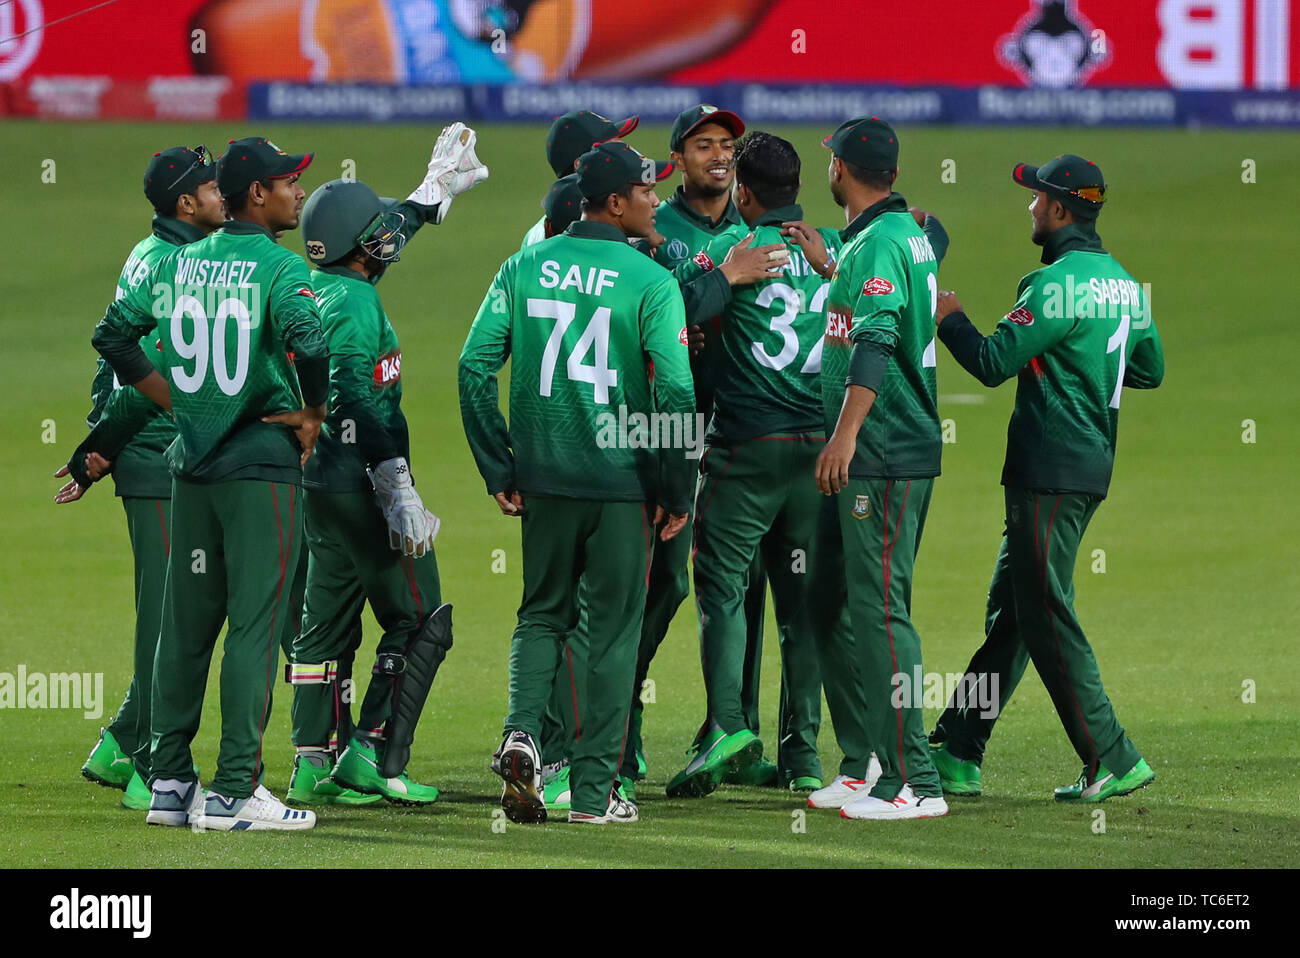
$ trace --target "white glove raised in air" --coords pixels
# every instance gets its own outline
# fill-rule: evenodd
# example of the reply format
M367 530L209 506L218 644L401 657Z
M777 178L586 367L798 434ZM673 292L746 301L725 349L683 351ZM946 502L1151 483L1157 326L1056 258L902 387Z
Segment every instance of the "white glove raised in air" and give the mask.
M440 520L425 508L419 494L414 490L408 462L401 457L383 461L368 471L374 487L379 507L388 526L390 547L406 556L421 557L431 548L440 528Z
M424 179L408 198L409 201L428 206L438 206L435 222L442 224L455 197L488 178L489 170L475 155L476 132L462 123L456 122L444 128L435 145Z

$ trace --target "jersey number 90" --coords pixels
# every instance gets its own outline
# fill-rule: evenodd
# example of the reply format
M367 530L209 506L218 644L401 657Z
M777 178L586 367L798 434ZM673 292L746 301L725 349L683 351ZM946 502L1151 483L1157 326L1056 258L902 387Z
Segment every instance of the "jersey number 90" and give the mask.
M235 396L242 389L248 374L251 344L250 314L246 303L234 297L221 300L211 324L211 331L203 302L194 297L186 295L178 297L171 316L170 337L172 347L181 359L195 361L191 371L180 365L170 367L171 380L183 393L197 393L207 377L209 362L218 387L226 396ZM230 370L227 352L227 323L233 317L236 329L236 351L233 374ZM187 339L185 319L188 315L191 321L193 336Z

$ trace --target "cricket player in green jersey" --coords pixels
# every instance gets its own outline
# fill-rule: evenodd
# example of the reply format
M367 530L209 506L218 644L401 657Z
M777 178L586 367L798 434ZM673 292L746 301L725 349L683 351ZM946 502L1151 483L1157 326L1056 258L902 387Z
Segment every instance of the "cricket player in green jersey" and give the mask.
M726 302L719 327L712 419L706 438L694 523L694 573L710 724L702 748L668 786L669 795L706 795L721 783L725 768L751 765L763 751L742 702L747 652L746 587L755 558L762 555L773 593L782 653L782 707L778 763L782 780L799 792L822 788L817 746L821 691L816 647L804 609L812 594L806 559L817 524L821 498L809 479L825 439L820 377L828 283L810 267L795 239L783 236L784 223L803 220L797 201L801 163L792 143L756 130L737 146L735 204L758 246L788 244L789 252L776 268L751 285L719 284ZM723 234L677 269L676 275L683 286L708 273L732 251L734 236ZM839 248L838 234L826 229L820 235L831 253Z
M116 386L113 371L101 357L91 386L92 409L86 420L92 431L55 476L72 476L55 501L75 502L98 476L87 471L86 460L92 454L111 467L117 496L122 499L133 553L136 619L132 679L119 710L82 767L82 774L91 781L124 790L123 807L141 810L149 806L149 699L167 563L171 483L163 453L176 434L174 422L158 407L129 388L118 402L138 404L142 418L130 429L114 428L104 413ZM143 280L150 266L167 251L201 238L223 223L225 215L213 165L204 145L193 150L176 146L153 155L143 177L144 194L154 209L151 234L134 246L117 280L117 299ZM157 359L156 337L143 345L151 359Z
M920 639L911 621L911 576L935 478L940 472L941 437L937 412L933 323L938 261L935 250L898 193L891 191L897 176L899 147L894 129L876 117L859 117L843 124L823 142L833 151L828 175L833 197L845 209L848 225L827 298L827 325L822 365L823 400L829 437L816 463L816 484L826 496L811 572L825 598L814 605L823 682L843 760L836 780L807 799L812 807L839 807L842 817L878 819L935 817L948 813L925 737L921 696L895 697L896 677L921 669Z
M523 517L524 592L511 649L510 712L492 768L504 779L502 805L512 822L538 822L546 819L536 741L561 657L573 677L570 822L631 822L638 811L614 786L626 734L653 537L668 541L682 531L689 512L695 463L684 455L682 431L694 413L681 298L673 275L627 244L628 237L646 237L654 227L657 183L672 171L671 163L655 163L621 142L600 144L583 157L577 169L585 215L563 234L526 248L504 262L480 308L461 355L459 378L462 414L471 449L487 487L504 514ZM495 375L509 357L512 363L509 429L499 409ZM578 590L586 595L586 627L578 630ZM648 435L652 425L668 437Z
M1110 485L1123 387L1150 389L1160 385L1164 372L1163 352L1144 289L1103 247L1095 226L1108 189L1098 166L1076 155L1064 154L1039 167L1021 163L1012 171L1015 182L1034 191L1032 242L1042 247L1042 267L1020 280L1017 301L988 337L980 336L953 293L941 292L936 313L938 336L963 368L991 388L1016 375L1017 387L1002 476L1006 507L1005 529L988 594L984 642L966 670L975 681L959 689L933 731L934 759L946 792L979 795L981 763L996 720L1032 659L1083 767L1076 784L1055 789L1057 801L1099 802L1148 785L1156 775L1126 735L1104 690L1097 662L1073 608L1073 570L1082 536Z
M303 208L303 236L309 259L318 267L311 275L330 356L330 408L314 454L304 469L306 540L310 551L302 627L291 651L285 679L293 686L293 738L297 757L286 801L304 804L364 804L384 798L399 804L430 804L438 798L438 789L412 781L405 770L416 726L438 668L452 644L451 605L443 603L433 543L441 523L426 508L412 477L408 426L401 408L402 350L375 287L423 223L440 223L455 197L488 177L474 152L475 132L459 122L442 131L421 185L401 204L382 201L364 182L336 180L317 188ZM367 600L383 630L357 725L352 722L353 663L362 638L361 612Z
M150 823L230 830L312 828L314 813L288 809L262 785L262 735L270 711L278 648L290 611L290 592L301 546L301 468L316 444L328 391L328 356L306 262L276 244L275 235L298 226L304 194L297 182L313 155L289 155L264 138L250 137L232 142L218 163L217 181L232 220L204 239L162 255L135 289L109 307L92 340L119 378L173 413L179 434L167 452L173 478L170 556L153 682ZM221 675L222 738L215 775L206 794L195 780L190 744L197 731L213 648L227 620ZM138 344L141 336L157 328L167 375L160 375Z
M752 282L766 276L771 254L782 254L785 247L773 243L760 250L745 240L748 230L730 195L735 177L735 142L745 131L744 121L734 112L703 104L685 110L675 119L669 138L671 160L682 172L682 183L659 210L652 252L657 262L674 271L700 253L706 246L725 235L737 247L718 272L681 285L693 341L692 372L698 413L706 423L713 403L712 369L718 359L718 335L714 325L727 301L723 287ZM629 735L622 773L626 779L645 777L642 731L644 709L640 696L651 662L690 586L688 566L692 536L688 534L656 545L640 649ZM748 581L744 611L747 630L742 698L749 728L759 729L758 699L766 583L760 557L756 556ZM777 765L761 757L753 763L725 767L724 780L734 784L775 784ZM713 722L706 715L690 751L697 759Z
M558 179L575 173L580 157L600 143L620 140L634 130L639 122L639 116L633 116L616 123L592 111L580 110L566 113L556 118L548 130L546 144L547 161ZM521 249L547 238L546 224L547 216L543 215L525 235Z

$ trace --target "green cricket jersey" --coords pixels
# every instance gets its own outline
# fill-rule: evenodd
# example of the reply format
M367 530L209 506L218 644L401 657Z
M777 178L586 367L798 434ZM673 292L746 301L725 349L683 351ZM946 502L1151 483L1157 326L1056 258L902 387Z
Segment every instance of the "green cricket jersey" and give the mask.
M401 348L375 288L387 271L369 279L348 267L334 265L312 271L311 280L330 357L330 391L327 415L313 456L304 467L303 480L307 487L339 492L370 492L373 488L365 468L396 457L410 459L409 430L401 406ZM395 207L403 216L402 234L407 243L425 223L434 222L437 209L408 201Z
M490 494L506 490L587 500L656 502L677 515L689 512L696 462L686 457L683 431L695 426L687 349L680 335L684 322L682 302L674 276L628 244L620 229L581 219L562 234L521 250L501 265L470 329L459 363L460 404L468 441ZM499 407L496 374L511 359L509 430Z
M714 408L708 442L737 442L779 432L822 432L825 424L821 392L821 363L826 324L823 312L830 284L812 270L798 245L780 234L782 222L804 219L800 205L769 210L752 225L753 246L784 242L790 253L789 263L774 278L734 289L727 285L728 304L724 310L718 336L720 347L719 361L713 370ZM684 287L720 265L737 239L730 233L719 236L674 271ZM838 230L818 230L833 256L841 246Z
M397 457L410 458L407 422L401 408L401 352L398 338L384 310L375 287L362 275L345 267L335 266L314 270L311 278L330 355L330 394L327 417L314 454L304 468L304 485L336 491L372 491L366 467Z
M290 426L262 422L260 417L325 402L328 385L328 357L307 265L301 257L279 246L268 229L232 220L205 238L163 254L148 270L146 277L109 308L91 340L123 383L139 383L154 367L139 345L140 336L157 328L179 436L166 453L173 476L196 482L214 482L241 479L300 482L300 449Z
M1018 374L1015 406L1010 420L1002 484L1031 490L1106 495L1112 471L1122 387L1155 388L1163 379L1165 357L1143 288L1104 248L1091 224L1072 224L1048 235L1042 257L1045 266L1020 280L1016 304L985 339L962 313L949 314L941 323L938 334L960 364L987 386L995 386Z
M876 399L860 430L849 472L851 478L926 478L940 474L941 437L936 398L934 313L937 296L937 257L929 239L913 218L902 195L895 193L862 212L841 234L844 240L828 296L827 321L822 368L825 421L829 436L838 419L847 384L862 385L876 392Z
M177 434L173 420L163 410L128 387L131 397L123 396L114 403L114 419L96 432L112 395L118 387L112 368L100 356L92 386L92 409L86 420L92 434L73 457L83 460L87 451L96 451L113 461L113 476L117 495L153 498L170 498L170 479L164 453ZM154 216L151 234L133 248L120 273L115 298L120 299L145 278L149 269L164 253L202 238L206 234L200 229L173 217ZM156 336L140 345L151 359L157 359Z
M726 250L750 233L733 202L729 200L722 217L714 221L696 212L686 203L683 187L679 186L670 198L661 203L656 212L656 230L666 238L654 253L656 261L674 272L706 247L727 237ZM730 288L725 278L720 273L704 278L696 277L693 282L681 286L687 315L693 324L703 323L720 316L730 297ZM711 370L720 357L714 353L714 337L710 336L700 365Z

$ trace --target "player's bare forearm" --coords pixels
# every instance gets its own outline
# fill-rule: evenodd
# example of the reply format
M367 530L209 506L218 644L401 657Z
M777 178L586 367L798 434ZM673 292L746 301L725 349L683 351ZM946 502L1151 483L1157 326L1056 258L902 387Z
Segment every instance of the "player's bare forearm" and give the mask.
M166 379L156 370L152 370L148 375L138 382L132 384L135 389L169 413L173 412L172 407L169 386Z
M835 429L818 458L815 468L815 479L821 492L828 495L839 492L848 482L850 465L855 454L858 433L876 398L876 392L864 386L848 385Z

